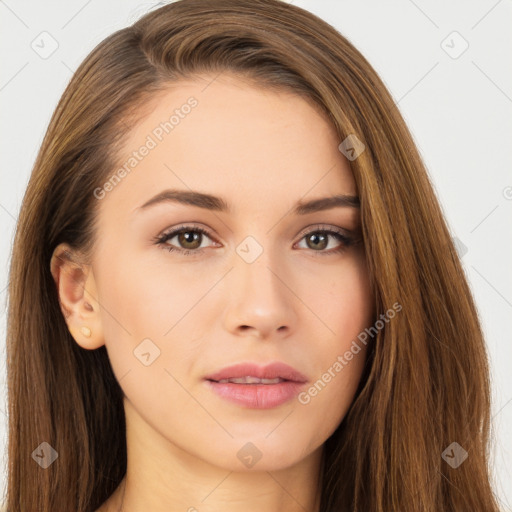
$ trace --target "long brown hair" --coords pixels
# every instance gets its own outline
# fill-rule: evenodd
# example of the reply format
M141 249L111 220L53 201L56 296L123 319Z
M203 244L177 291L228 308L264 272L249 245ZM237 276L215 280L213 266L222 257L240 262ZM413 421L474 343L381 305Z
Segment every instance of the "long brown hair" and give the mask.
M50 269L51 252L63 241L87 255L93 249L98 202L93 192L111 176L119 150L133 120L140 119L144 102L173 81L196 74L230 72L249 78L261 86L281 88L311 99L329 116L341 142L355 134L366 149L350 162L360 198L363 234L377 318L398 301L403 310L370 340L367 365L356 397L346 417L325 444L321 488L321 511L387 512L396 511L498 511L489 476L490 387L486 348L473 299L441 210L413 140L390 94L366 59L330 25L302 9L277 0L181 0L151 11L131 26L111 34L91 52L73 76L56 109L39 152L22 205L14 243L10 273L7 347L9 420L7 511L12 512L91 512L100 506L118 485L126 472L126 442L122 391L113 374L105 347L90 351L80 348L67 329ZM455 441L469 454L466 460L455 469L441 455ZM47 443L59 454L57 460L45 469L36 463L37 450L49 450Z

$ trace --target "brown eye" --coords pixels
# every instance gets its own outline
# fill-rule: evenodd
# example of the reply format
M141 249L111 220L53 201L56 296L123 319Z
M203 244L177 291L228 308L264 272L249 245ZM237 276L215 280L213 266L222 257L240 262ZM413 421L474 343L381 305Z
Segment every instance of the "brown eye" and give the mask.
M317 232L310 234L305 237L307 242L308 247L315 250L322 250L326 248L328 244L329 235L327 235L323 232Z
M353 238L339 231L332 229L319 229L323 226L317 226L317 229L304 234L299 244L299 248L309 249L319 255L334 255L342 252L355 242ZM337 240L339 244L332 244L331 240Z
M175 251L187 255L198 254L202 252L204 247L208 247L203 242L207 239L212 240L208 232L202 228L191 226L180 226L180 227L155 238L155 243L171 252Z
M201 242L203 234L197 231L189 230L180 232L177 236L178 240L181 247L185 249L197 249L201 246Z

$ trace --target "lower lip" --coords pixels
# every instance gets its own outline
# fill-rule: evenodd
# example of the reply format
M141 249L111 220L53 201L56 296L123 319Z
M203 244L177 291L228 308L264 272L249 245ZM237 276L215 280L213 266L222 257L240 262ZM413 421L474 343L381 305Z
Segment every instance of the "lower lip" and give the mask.
M229 401L244 407L255 409L268 409L280 406L297 396L304 383L290 381L286 381L275 384L248 384L220 383L206 380L206 382L213 391L221 397Z

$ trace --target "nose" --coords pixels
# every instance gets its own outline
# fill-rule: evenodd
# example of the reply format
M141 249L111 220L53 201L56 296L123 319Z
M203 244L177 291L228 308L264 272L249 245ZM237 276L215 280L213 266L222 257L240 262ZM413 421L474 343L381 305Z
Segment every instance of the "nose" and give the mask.
M283 338L289 336L295 328L297 319L296 305L298 301L294 296L292 279L291 275L280 262L267 251L263 252L253 263L248 263L235 254L234 267L227 278L228 305L224 318L224 328L232 334L268 339Z

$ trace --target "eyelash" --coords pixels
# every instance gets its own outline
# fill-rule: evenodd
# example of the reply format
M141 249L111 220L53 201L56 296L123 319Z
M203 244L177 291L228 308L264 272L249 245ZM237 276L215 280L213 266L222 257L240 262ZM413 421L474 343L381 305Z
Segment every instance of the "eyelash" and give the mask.
M167 244L166 242L182 232L199 232L211 239L214 239L209 232L201 227L185 225L182 225L169 232L159 235L153 239L153 243L170 252L176 252L185 256L197 255L203 253L204 249L184 249ZM316 233L320 233L330 235L337 239L341 243L339 247L328 251L324 250L315 251L311 250L315 255L324 256L339 254L346 250L349 247L358 241L353 238L348 236L332 228L324 228L319 224L311 230L303 234L299 241L301 241L307 236Z

